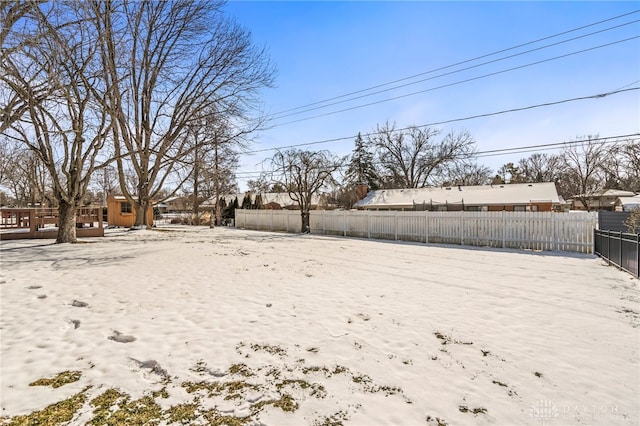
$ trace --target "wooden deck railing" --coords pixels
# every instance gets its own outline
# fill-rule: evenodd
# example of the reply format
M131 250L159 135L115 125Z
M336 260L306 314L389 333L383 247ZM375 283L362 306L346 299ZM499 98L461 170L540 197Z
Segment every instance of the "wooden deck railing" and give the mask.
M0 240L12 239L33 238L56 238L59 213L57 208L2 208L0 211ZM102 221L102 208L98 207L82 207L77 210L76 220L77 236L82 237L91 237L104 236L104 231ZM47 225L53 225L48 228Z

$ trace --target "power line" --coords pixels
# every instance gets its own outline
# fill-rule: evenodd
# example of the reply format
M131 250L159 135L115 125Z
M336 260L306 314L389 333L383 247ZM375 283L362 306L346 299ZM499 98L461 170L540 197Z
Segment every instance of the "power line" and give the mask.
M480 118L493 116L533 109L589 99L598 99L625 92L640 90L640 87L632 87L634 88L622 89L605 93L573 98L533 105L494 112L481 114L429 123L416 126L410 126L419 128L446 124ZM351 135L353 136L341 137L291 145L247 151L243 154L254 154L258 153L298 147L315 145L354 139L358 135ZM375 135L377 132L368 132L360 135L364 137ZM408 130L410 127L406 127L397 130L400 131Z
M632 133L630 134L592 138L587 141L583 140L567 141L543 144L528 145L517 147L480 151L475 152L463 157L463 159L482 158L514 154L521 154L531 152L535 152L553 150L564 147L570 147L587 142L603 145L620 143L622 139L636 138L640 137L640 133ZM238 174L246 175L245 178L252 177L248 175L258 176L264 173L274 172L274 170L265 170L261 171L245 171L235 172ZM342 169L349 167L346 164L338 168ZM374 164L379 165L384 164L376 161ZM636 139L634 142L640 140Z
M326 99L297 107L292 108L274 113L274 115L277 115L331 101L345 97L361 93L418 77L475 61L530 45L554 38L607 22L615 20L640 12L640 10L634 10L634 11L582 26L568 30L514 46L462 61L406 77L373 86Z
M510 59L544 49L573 41L593 35L601 33L639 22L640 20L636 20L612 27L560 41L510 55L451 71L426 78L380 90L365 94L325 104L282 115L276 114L269 119L271 121L279 120L286 117L297 115L316 110L356 100L391 91L401 88L432 80L466 71L486 65Z
M289 124L310 120L366 107L412 96L432 91L494 76L540 64L568 57L602 48L607 47L629 41L640 38L639 35L613 42L561 55L506 69L470 78L447 84L442 85L419 91L414 92L356 106L299 119L277 124L270 128L278 127Z

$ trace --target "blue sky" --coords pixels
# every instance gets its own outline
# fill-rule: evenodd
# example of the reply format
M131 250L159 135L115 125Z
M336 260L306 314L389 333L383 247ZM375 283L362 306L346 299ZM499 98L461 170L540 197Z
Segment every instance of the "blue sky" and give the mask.
M227 12L252 33L254 43L267 48L277 69L276 87L262 92L265 111L273 114L447 66L638 10L639 2L358 2L232 1L226 5ZM630 15L496 55L398 83L412 83L419 79L431 79L398 89L271 121L273 127L260 133L251 148L257 150L352 136L372 131L379 124L395 121L398 126L419 125L608 92L618 89L640 86L640 39L617 43L640 33L640 11ZM475 137L479 151L568 141L589 133L610 136L640 132L640 90L606 97L436 126L444 132L465 128ZM261 162L274 153L269 151L242 156L238 175L241 189L246 189L244 181L262 168ZM354 145L351 139L311 146L307 149L327 149L340 156L350 154ZM495 169L503 164L530 155L526 153L482 158L478 161ZM419 91L424 93L294 123L287 122L333 112ZM603 32L486 65L479 64L590 33ZM526 65L610 43L617 44L530 66ZM437 75L475 65L474 68L439 77ZM526 66L509 72L504 70Z

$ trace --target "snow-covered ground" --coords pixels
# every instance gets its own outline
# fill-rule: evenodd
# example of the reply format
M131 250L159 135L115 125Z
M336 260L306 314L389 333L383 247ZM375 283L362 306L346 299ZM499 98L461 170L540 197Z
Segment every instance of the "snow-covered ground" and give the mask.
M54 245L52 240L5 241L0 244L1 348L1 408L5 422L26 420L21 414L75 424L131 424L141 419L150 423L302 425L306 424L385 425L489 424L494 425L640 425L640 300L639 281L591 256L387 242L308 235L281 234L221 228L167 226L153 231L107 230L106 236L74 245ZM41 379L54 379L54 387Z

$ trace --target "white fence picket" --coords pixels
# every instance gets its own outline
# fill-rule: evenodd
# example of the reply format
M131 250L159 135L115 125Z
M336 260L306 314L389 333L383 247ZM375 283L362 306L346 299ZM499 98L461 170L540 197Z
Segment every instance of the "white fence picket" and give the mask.
M586 253L593 253L593 229L597 224L597 213L505 212L428 212L370 211L311 211L310 218L311 233L367 238L450 244L455 244L535 250L555 250ZM250 210L236 209L236 228L286 232L299 232L301 228L300 212L296 210Z

